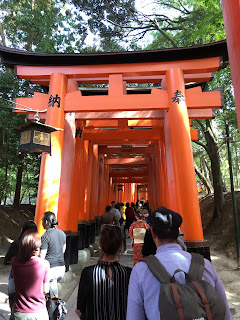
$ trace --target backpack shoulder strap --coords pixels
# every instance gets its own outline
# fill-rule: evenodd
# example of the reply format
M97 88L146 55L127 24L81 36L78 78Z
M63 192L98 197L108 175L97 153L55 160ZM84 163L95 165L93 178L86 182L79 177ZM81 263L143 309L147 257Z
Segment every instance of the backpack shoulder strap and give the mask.
M191 264L189 270L188 276L190 277L191 281L197 281L202 280L204 269L204 259L202 255L194 253L191 253L192 257Z
M165 268L155 256L151 255L139 261L145 262L152 273L161 284L168 283L170 283L171 277L170 275Z

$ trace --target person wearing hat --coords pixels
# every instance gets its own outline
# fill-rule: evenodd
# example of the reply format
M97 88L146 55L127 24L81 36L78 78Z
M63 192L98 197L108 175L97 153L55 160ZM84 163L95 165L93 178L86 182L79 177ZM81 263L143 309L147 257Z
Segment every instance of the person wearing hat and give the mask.
M148 221L151 225L152 236L157 248L155 257L159 260L172 277L176 269L181 269L188 274L192 258L191 254L183 250L177 242L177 238L179 234L179 229L182 223L182 217L177 213L164 207L161 207L150 213ZM140 261L133 269L131 274L128 295L127 320L153 320L160 319L160 313L158 303L161 284L155 277L149 269L146 263ZM224 302L226 307L225 320L232 320L233 318L230 312L223 285L219 277L210 261L204 258L204 270L202 279L208 282L218 293ZM182 272L178 272L175 276L176 281L181 284L185 283L185 274Z
M129 235L133 242L134 263L134 265L140 261L143 257L141 252L144 241L144 238L146 230L150 228L150 227L146 222L142 220L144 216L144 214L139 210L135 213L136 221L131 224L129 231Z
M142 247L142 253L143 257L146 257L150 255L155 255L156 253L157 248L155 243L153 239L151 229L147 229L145 234L144 241L144 243ZM179 234L177 239L177 243L181 246L182 250L187 251L187 248L185 243L183 239L184 234L181 231L179 227ZM146 220L146 216L145 214L145 218ZM149 223L148 219L147 222ZM156 212L158 210L157 208ZM148 218L148 213L147 216ZM160 211L160 208L159 209Z

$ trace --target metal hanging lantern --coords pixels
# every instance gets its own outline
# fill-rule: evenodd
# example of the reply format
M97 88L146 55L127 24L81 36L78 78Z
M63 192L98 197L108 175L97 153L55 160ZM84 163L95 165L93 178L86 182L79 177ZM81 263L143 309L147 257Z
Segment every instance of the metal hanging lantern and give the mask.
M43 152L52 154L51 153L51 133L60 129L47 125L37 121L31 122L33 121L31 121L26 124L16 129L17 130L21 132L20 139L20 141L18 149L18 154L26 152L31 153L39 154Z
M34 117L34 121L29 121L24 125L15 129L15 130L20 131L20 140L18 150L18 154L25 153L32 153L39 154L43 152L51 154L51 133L55 131L63 131L63 129L50 126L40 122L39 113L47 112L47 109L39 111L40 110L34 110L28 107L18 103L12 100L3 98L0 92L0 98L6 101L11 102L16 105L18 105L22 108L15 107L11 108L3 106L4 108L12 110L18 110L26 112L33 112L35 113Z

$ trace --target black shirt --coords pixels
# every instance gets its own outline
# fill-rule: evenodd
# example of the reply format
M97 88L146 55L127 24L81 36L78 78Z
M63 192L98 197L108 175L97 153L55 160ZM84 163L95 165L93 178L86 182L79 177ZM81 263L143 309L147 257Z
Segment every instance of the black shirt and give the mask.
M77 309L81 311L82 315L81 319L86 320L126 320L127 298L129 280L132 268L123 266L117 262L108 263L106 262L101 262L94 266L90 266L83 269L79 285L77 303ZM108 275L108 270L110 266L112 270L112 279Z
M17 256L18 252L19 245L19 241L18 239L16 240L10 244L9 248L6 254L4 259L4 263L5 265L10 264L10 259L11 261L12 257Z
M152 236L151 229L147 229L145 235L144 239L144 243L142 247L142 253L143 257L145 257L151 255L155 255L156 253L157 248Z

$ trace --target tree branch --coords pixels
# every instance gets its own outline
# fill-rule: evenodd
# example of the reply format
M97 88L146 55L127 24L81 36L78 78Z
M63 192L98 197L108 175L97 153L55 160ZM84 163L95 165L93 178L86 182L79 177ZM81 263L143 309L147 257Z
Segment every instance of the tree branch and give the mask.
M204 176L201 172L197 165L196 164L195 162L194 165L195 171L200 180L201 180L206 187L208 191L208 194L213 192L213 189L211 184L209 180L208 182L208 179L205 177Z
M207 146L200 142L201 141L196 141L194 140L193 142L205 149L208 154L208 150Z
M199 125L201 127L203 134L206 130L203 125L201 121L198 119L196 121Z

